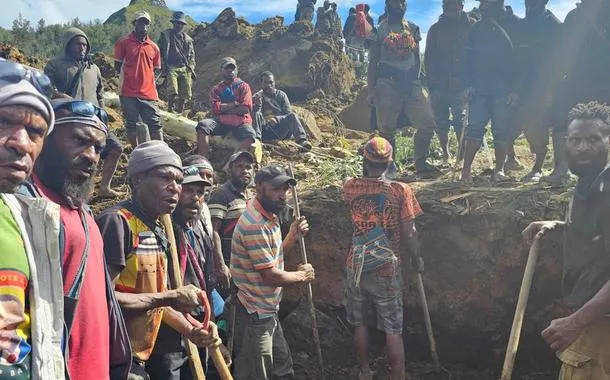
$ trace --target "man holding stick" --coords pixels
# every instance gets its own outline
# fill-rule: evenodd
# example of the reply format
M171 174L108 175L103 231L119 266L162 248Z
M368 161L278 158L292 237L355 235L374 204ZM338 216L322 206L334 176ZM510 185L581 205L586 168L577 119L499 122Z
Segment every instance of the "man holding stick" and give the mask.
M262 169L255 175L256 191L256 198L250 201L238 222L233 235L231 258L231 275L238 290L235 323L235 352L234 377L238 380L295 379L290 350L286 342L278 317L279 304L282 297L282 286L312 282L315 277L314 268L309 264L300 265L295 272L284 271L284 251L293 248L297 243L299 233L304 234L310 229L304 216L293 221L287 236L283 241L278 216L286 206L286 196L290 186L296 185L296 180L288 175L282 167L270 166Z
M579 178L565 221L544 221L531 223L523 232L524 238L530 243L537 233L562 228L564 237L563 270L563 286L568 305L572 308L572 313L565 317L553 320L548 328L542 332L542 336L563 363L559 379L605 379L609 377L608 367L610 362L610 288L610 174L608 167L608 155L610 148L610 106L596 102L577 105L569 114L570 123L567 130L566 150L569 169Z

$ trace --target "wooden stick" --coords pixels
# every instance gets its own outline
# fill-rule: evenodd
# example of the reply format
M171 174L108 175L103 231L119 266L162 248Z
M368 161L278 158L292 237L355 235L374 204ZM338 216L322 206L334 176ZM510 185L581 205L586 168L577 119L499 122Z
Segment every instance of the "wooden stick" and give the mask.
M172 281L176 288L182 287L183 285L182 277L180 271L180 266L177 249L176 240L170 215L167 214L160 217L165 230L170 246L170 257L172 264L172 270L170 274ZM199 354L197 346L187 339L184 338L186 349L194 379L197 380L205 380L205 376ZM210 312L210 310L206 310L205 312Z
M423 311L426 330L429 342L432 359L434 365L437 372L441 372L442 369L436 346L436 344L432 328L428 305L423 282L423 277L421 273L417 273L417 282L418 290Z
M530 293L539 253L539 244L541 233L538 233L535 238L530 249L519 294L519 296L513 321L509 340L502 370L501 380L509 380L511 379L519 344L520 336L525 312Z
M320 379L324 379L323 364L323 360L317 322L313 300L312 286L309 282L307 285L307 295L310 317L312 321L313 338L315 345L316 352L320 368ZM298 233L299 244L303 265L308 263L304 238L300 232ZM298 220L301 216L297 191L296 186L291 186L294 203L295 216ZM288 176L294 177L292 164L289 164Z

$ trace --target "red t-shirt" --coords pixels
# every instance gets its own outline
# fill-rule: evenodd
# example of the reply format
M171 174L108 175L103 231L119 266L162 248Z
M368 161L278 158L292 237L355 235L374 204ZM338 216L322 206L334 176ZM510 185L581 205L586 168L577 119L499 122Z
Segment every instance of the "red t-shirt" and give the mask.
M252 120L251 113L253 106L252 92L250 86L239 78L235 78L232 84L228 84L223 81L214 86L210 92L209 96L212 112L217 120L222 124L229 126L235 127L243 125L252 125ZM250 111L243 115L227 114L222 114L220 110L223 103L231 103L235 101L248 108Z
M154 69L161 69L161 58L160 51L157 45L147 36L144 42L138 40L133 32L127 36L122 38L115 43L114 50L114 55L115 61L121 62L122 66L120 76L122 96L139 98L147 100L158 100L158 95L156 87Z
M109 380L110 340L108 309L105 289L106 285L103 255L103 239L95 221L89 213L85 213L89 232L89 253L83 283L80 291L79 300L75 313L69 340L69 348L68 369L71 379ZM60 205L60 212L62 224L64 228L65 244L62 270L64 282L64 295L68 292L75 278L86 244L85 233L78 209L71 207L61 198L51 190L44 186L37 177L33 176L34 183L41 194L51 201Z

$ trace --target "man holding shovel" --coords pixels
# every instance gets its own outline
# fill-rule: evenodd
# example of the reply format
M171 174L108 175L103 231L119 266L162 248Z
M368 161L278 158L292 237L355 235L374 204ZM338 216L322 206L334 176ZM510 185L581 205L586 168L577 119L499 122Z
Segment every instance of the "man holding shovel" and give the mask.
M420 245L414 220L422 211L411 189L407 184L385 180L384 173L391 166L393 149L389 141L381 137L373 137L363 148L363 177L350 179L344 185L344 200L349 204L354 230L351 249L347 257L346 283L347 315L348 322L355 327L355 342L360 368L359 380L372 379L372 374L369 366L367 350L368 344L367 329L363 314L367 305L371 302L377 315L377 328L385 332L392 380L405 380L405 369L404 346L402 337L403 315L403 280L401 261L410 258L419 273L423 272L424 265L420 253Z
M559 228L563 229L564 241L563 266L563 286L568 305L572 308L572 313L565 317L553 320L548 328L542 332L542 336L563 363L559 379L608 379L610 375L610 306L610 186L610 171L608 167L608 155L610 148L610 106L596 102L581 104L572 109L569 115L570 123L568 127L566 144L569 169L579 178L565 221L545 221L532 223L522 232L525 239L531 242L536 234Z

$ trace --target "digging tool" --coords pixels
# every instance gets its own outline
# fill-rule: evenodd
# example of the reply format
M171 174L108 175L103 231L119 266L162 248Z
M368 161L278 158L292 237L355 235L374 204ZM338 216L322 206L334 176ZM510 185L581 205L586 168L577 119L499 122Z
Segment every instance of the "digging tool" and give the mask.
M463 120L462 127L458 143L458 150L456 160L456 162L461 162L464 158L464 146L466 131L468 126L469 118L469 108L467 105L464 109L464 115Z
M313 300L312 286L310 282L307 285L307 295L310 317L312 321L313 338L316 350L316 353L320 367L321 378L323 379L323 360L318 329L317 326L317 322ZM291 187L294 203L295 216L297 219L301 217L297 190L295 185ZM299 232L299 244L301 256L304 265L308 263L307 258L305 242L303 236ZM292 164L289 164L288 175L294 177Z
M509 380L511 379L519 344L523 321L532 284L535 270L539 254L539 244L542 234L540 231L535 237L531 247L529 253L520 290L515 313L511 329L510 336L505 357L502 371L501 380Z
M433 363L437 372L441 372L443 369L441 366L439 357L437 352L435 339L432 328L428 305L423 282L423 277L421 273L417 273L417 281L418 291L420 298L424 315L424 319L428 338L430 346L430 350L432 358Z
M173 278L173 282L177 288L183 286L183 282L180 270L176 241L170 215L167 214L162 216L161 220L165 230L170 246L170 257L172 264L172 270L170 273ZM187 354L193 375L196 380L205 380L205 377L197 346L185 338ZM210 352L214 363L219 373L222 380L233 380L232 376L221 354L219 347L210 347ZM196 327L201 328L205 327L200 323L187 315L187 320ZM209 303L203 307L207 307L206 314L208 319L211 312Z

